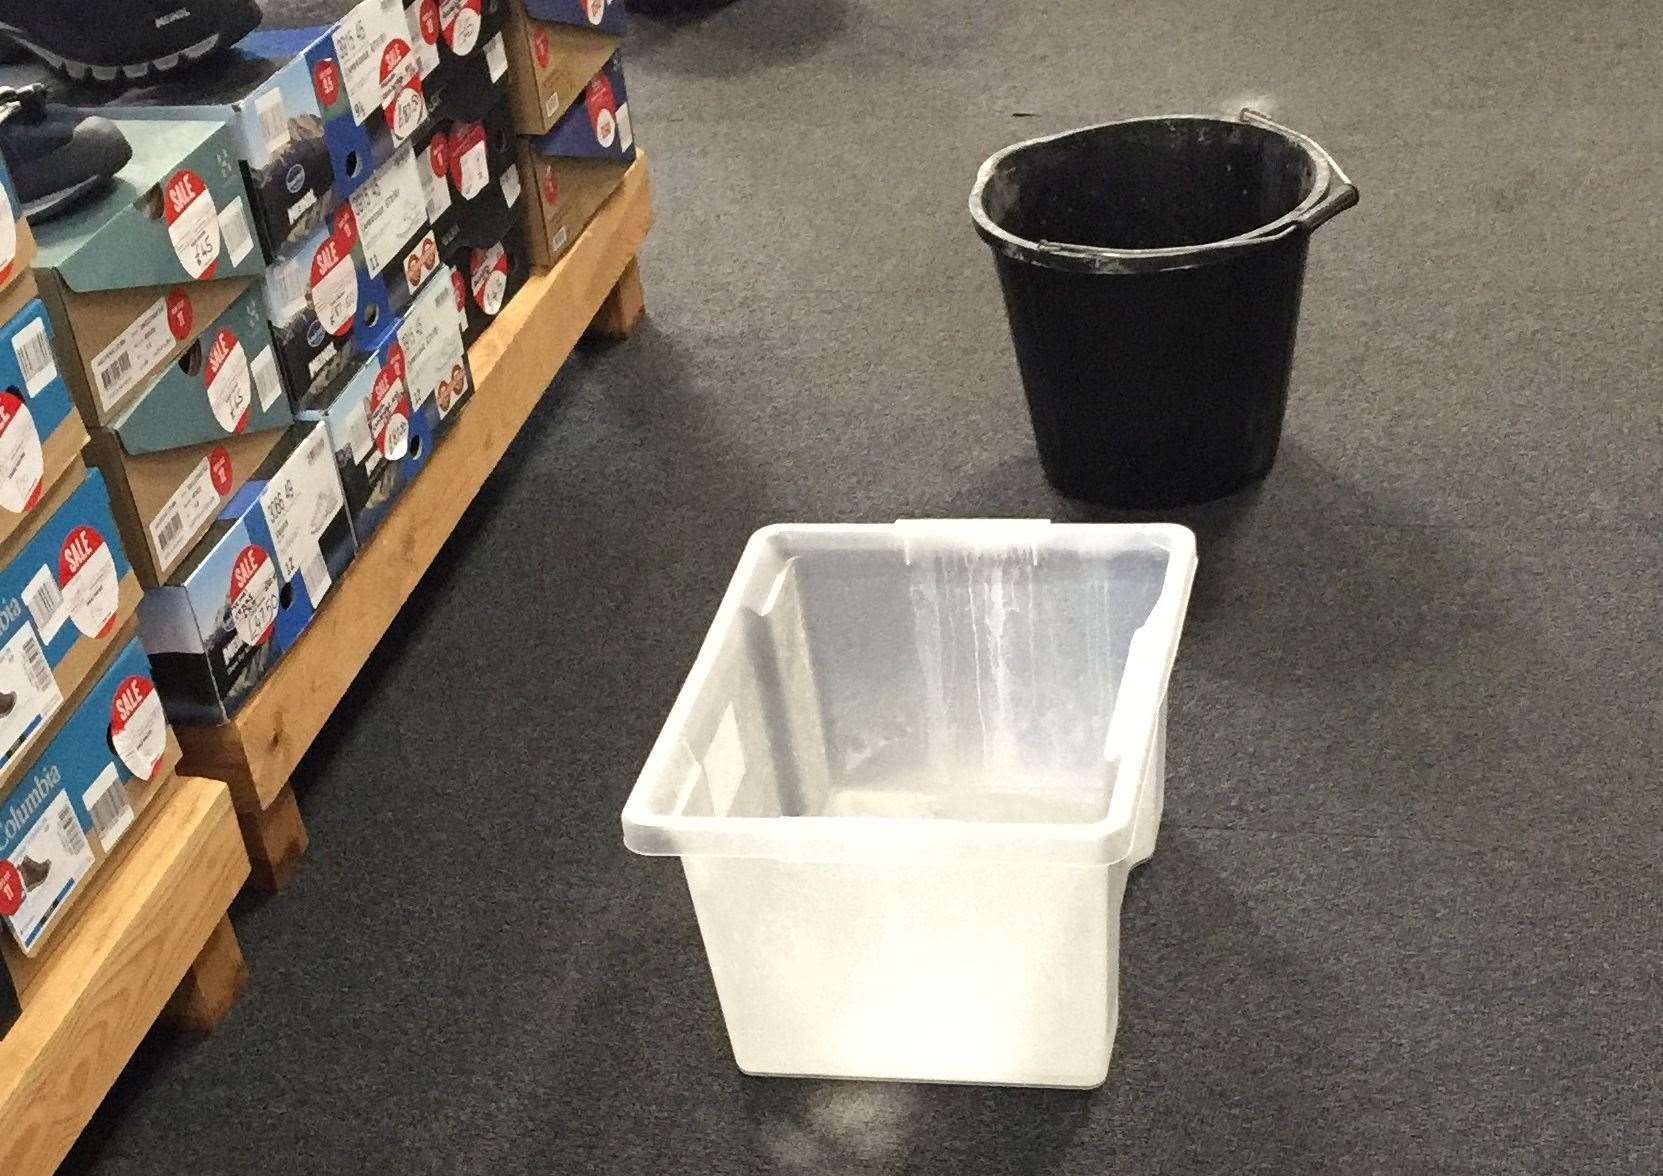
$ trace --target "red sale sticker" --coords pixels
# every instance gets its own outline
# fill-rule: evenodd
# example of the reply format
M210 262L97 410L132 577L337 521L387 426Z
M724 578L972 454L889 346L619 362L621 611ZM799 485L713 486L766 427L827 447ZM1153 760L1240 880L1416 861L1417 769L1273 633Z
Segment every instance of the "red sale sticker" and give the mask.
M420 126L427 114L421 83L419 60L407 42L401 38L392 38L387 43L380 60L380 81L383 112L396 144L405 140Z
M614 93L609 80L603 73L590 80L585 90L585 101L589 117L598 143L604 148L610 148L616 136L616 105Z
M410 404L405 381L403 349L396 344L390 348L386 361L373 383L366 408L370 431L377 449L386 460L393 461L403 458L408 453Z
M552 162L544 162L540 169L540 185L545 204L552 206L559 200L559 184L555 168Z
M537 67L544 70L549 66L551 58L551 49L547 31L540 25L533 27L532 36L532 46Z
M323 59L316 64L313 71L314 90L326 116L339 99L341 92L341 78L338 67L333 59Z
M450 169L450 155L449 138L443 129L435 132L430 142L428 152L429 165L435 176L447 176Z
M18 869L9 861L0 860L0 916L10 917L16 914L21 907L26 893Z
M188 296L182 291L175 290L168 293L165 300L165 309L168 327L175 340L182 343L190 338L194 315L192 305Z
M111 744L121 761L134 776L148 780L154 775L165 753L167 728L160 697L151 679L140 675L129 675L117 688L111 707L109 730Z
M248 423L253 397L252 379L248 360L242 344L234 332L222 327L215 335L209 347L204 369L204 382L210 407L216 420L224 431L231 433L241 432Z
M494 316L501 310L507 286L508 260L504 246L500 242L487 249L473 249L470 254L470 284L475 303L487 315Z
M61 546L57 572L57 582L77 629L85 636L101 639L114 629L119 604L120 586L111 548L99 531L82 523L71 530Z
M240 639L248 645L259 645L268 640L273 630L279 606L279 587L277 582L276 565L267 551L259 545L249 544L240 551L233 564L228 595L229 608L235 631Z
M209 455L208 464L211 482L217 495L222 499L231 491L234 474L231 455L224 446L216 446Z
M39 503L43 493L43 452L36 424L25 402L11 391L0 391L0 508L15 514L26 512Z
M163 210L174 252L190 278L200 280L211 278L217 262L221 239L219 221L213 200L201 176L187 168L172 174L163 190Z

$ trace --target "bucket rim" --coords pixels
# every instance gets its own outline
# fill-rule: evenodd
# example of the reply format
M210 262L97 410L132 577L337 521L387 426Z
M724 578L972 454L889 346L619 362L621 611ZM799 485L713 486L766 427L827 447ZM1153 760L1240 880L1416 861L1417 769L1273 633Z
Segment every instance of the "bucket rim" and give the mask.
M1279 124L1248 108L1234 118L1205 114L1166 114L1111 120L1026 139L1003 147L981 163L967 203L976 231L993 249L1015 259L1056 269L1095 273L1152 272L1193 267L1224 259L1241 250L1274 244L1300 228L1310 231L1332 215L1357 203L1358 192L1330 155L1311 138ZM1288 212L1265 224L1235 236L1193 245L1132 249L1034 240L1012 233L996 223L985 209L985 191L999 165L1016 153L1067 138L1119 127L1152 122L1189 122L1252 126L1292 142L1312 160L1315 170L1310 192Z

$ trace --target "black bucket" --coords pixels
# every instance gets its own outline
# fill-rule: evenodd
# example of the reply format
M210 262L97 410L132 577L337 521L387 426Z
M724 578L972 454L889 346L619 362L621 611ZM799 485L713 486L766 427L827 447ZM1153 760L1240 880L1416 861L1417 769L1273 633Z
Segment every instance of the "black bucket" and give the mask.
M1121 508L1162 508L1196 503L1231 493L1266 476L1274 462L1283 422L1309 234L1324 221L1357 202L1358 192L1320 145L1251 111L1238 118L1160 117L1109 123L1013 145L984 162L969 201L974 224L994 253L1042 465L1051 484L1070 497Z

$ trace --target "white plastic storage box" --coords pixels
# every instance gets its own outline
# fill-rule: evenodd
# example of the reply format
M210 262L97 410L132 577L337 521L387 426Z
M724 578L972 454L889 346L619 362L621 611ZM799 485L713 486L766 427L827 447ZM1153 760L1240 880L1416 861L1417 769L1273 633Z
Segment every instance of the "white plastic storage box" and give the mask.
M1117 1018L1119 906L1129 870L1152 853L1162 802L1165 696L1196 563L1192 532L1172 525L1053 525L1040 520L767 527L751 539L694 667L622 813L626 845L641 854L681 856L737 1063L753 1074L1091 1087L1105 1080Z

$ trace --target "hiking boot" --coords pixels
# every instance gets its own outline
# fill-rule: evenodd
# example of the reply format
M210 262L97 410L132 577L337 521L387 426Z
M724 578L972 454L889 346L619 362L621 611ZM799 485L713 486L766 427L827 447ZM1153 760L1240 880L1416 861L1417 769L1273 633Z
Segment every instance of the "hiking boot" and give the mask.
M67 211L102 188L131 158L131 147L118 127L107 119L86 114L46 101L44 87L33 86L20 90L0 86L0 152L13 181L26 216L35 223L44 222Z

